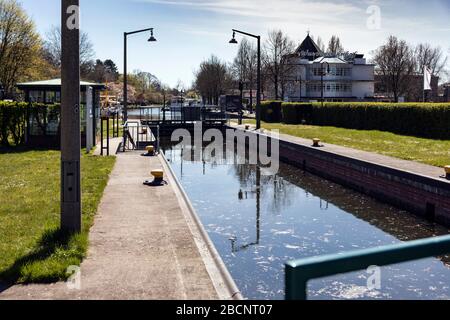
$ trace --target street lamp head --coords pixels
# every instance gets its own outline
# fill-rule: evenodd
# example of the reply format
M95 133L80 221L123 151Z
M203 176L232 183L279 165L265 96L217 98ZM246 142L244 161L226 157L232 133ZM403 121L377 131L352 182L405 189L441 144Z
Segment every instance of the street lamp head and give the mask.
M329 63L325 61L321 63L322 65L322 67L325 63L326 65L327 66L325 71L323 72L326 74L330 74L331 72L331 68ZM323 70L323 66L322 68Z
M228 42L231 44L238 44L237 40L235 38L235 32L233 32L233 36L231 40Z
M151 36L148 41L149 42L156 42L157 41L153 34L153 30L151 30Z

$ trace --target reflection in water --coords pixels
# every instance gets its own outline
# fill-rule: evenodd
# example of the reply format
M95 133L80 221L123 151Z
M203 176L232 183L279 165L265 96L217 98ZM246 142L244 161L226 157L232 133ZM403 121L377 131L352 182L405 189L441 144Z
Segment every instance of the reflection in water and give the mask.
M215 159L204 153L200 162L190 161L191 150L181 150L166 144L163 150L191 200L212 240L243 294L250 299L282 299L284 295L284 263L289 260L373 247L446 234L449 230L330 182L304 172L291 166L282 164L276 176L266 176L261 173L265 169L255 165L236 165L237 155L230 161L226 159ZM450 257L428 259L382 268L382 290L370 291L365 287L369 275L365 271L357 272L311 281L308 294L314 299L450 299Z
M260 237L261 231L260 227L261 217L261 168L257 167L255 171L256 171L256 181L255 190L249 192L256 194L256 228L256 241L246 244L238 246L236 244L237 240L238 240L236 236L231 237L230 239L232 246L232 253L236 253L242 250L245 250L252 246L256 246L260 244ZM239 202L244 200L244 193L247 201L249 193L248 191L243 192L241 188L238 195Z

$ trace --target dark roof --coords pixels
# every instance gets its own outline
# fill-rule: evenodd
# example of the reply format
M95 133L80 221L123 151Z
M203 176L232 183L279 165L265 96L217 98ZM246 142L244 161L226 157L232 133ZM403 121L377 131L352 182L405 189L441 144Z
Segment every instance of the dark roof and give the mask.
M309 33L306 38L304 40L296 50L295 53L301 56L310 60L314 60L319 57L323 55L323 54L322 50L321 50L310 36Z

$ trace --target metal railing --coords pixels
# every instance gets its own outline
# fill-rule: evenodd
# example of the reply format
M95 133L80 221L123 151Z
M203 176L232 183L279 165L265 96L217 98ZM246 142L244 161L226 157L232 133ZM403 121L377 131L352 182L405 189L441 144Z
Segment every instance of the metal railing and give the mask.
M159 127L156 127L157 132L157 136L154 135L153 132L149 126L138 121L127 121L123 126L124 136L123 147L123 151L130 150L139 150L144 149L147 144L151 144L156 146L159 150Z
M404 243L362 250L340 254L327 255L288 262L285 267L286 295L286 300L307 300L307 287L308 281L333 275L362 270L372 265L383 266L406 262L450 253L450 236L444 236L418 240Z
M139 120L143 122L163 124L166 123L181 123L201 121L208 122L226 122L228 119L227 113L218 107L182 107L166 108L164 109L160 107L141 107L130 110L129 117L134 120Z

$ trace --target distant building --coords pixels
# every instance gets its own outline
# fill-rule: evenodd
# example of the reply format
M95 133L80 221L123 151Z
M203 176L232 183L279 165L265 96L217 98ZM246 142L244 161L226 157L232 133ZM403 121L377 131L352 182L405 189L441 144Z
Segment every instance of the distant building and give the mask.
M444 89L443 100L442 102L450 102L450 83L447 83L443 85Z
M284 94L284 100L292 102L303 101L321 100L323 90L323 97L325 101L335 102L350 101L373 101L374 97L374 65L368 63L362 54L350 54L334 55L324 54L308 34L306 38L293 54L285 57L285 63L289 72L285 79L286 87ZM326 73L322 78L322 72Z
M403 82L403 86L405 89L400 92L399 97L402 102L420 102L424 101L431 102L436 102L440 101L438 92L439 84L439 77L435 76L432 76L431 81L431 86L432 90L424 92L423 88L424 86L424 78L423 74L416 73L407 77ZM388 79L383 75L376 72L375 77L375 100L382 102L394 102L394 94L390 92L387 85Z

